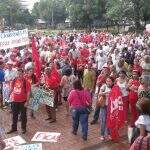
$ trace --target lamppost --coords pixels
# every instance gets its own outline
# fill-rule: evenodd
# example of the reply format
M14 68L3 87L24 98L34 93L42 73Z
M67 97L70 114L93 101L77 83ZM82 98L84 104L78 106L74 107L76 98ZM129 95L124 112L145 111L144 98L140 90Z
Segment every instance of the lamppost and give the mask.
M11 8L10 6L7 6L8 10L8 20L9 32L11 30L12 22L11 11L12 13Z

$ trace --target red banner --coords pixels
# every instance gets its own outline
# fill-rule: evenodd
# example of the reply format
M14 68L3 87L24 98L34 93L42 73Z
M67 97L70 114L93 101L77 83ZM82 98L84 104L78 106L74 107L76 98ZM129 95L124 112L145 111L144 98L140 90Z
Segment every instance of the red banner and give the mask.
M122 94L119 87L116 84L112 89L112 90L109 96L108 114L107 117L107 125L110 130L110 133L113 140L115 140L119 138L119 132L118 132L121 127L123 127L125 120L124 116L123 103L122 98Z
M41 77L41 64L39 54L36 46L36 42L34 38L32 40L32 58L34 66L34 72L38 80L39 81Z

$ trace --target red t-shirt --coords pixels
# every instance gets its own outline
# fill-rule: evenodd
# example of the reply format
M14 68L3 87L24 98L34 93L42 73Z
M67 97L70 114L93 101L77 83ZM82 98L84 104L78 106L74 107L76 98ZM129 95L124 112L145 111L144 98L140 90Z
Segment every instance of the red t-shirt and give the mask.
M12 100L15 102L26 102L27 100L27 95L30 91L31 85L30 87L30 83L24 78L20 78L22 79L15 79L12 83L12 90L13 88L12 95Z
M83 56L85 58L89 58L90 53L89 50L90 49L84 48L80 50L81 56Z
M61 79L61 75L59 73L56 68L53 68L50 75L48 76L49 75L45 75L45 83L50 89L54 89L59 87Z
M130 90L129 95L129 100L130 102L134 102L135 103L138 99L138 93L135 91ZM131 85L133 85L137 87L137 89L140 85L140 81L138 80L133 79L131 82Z

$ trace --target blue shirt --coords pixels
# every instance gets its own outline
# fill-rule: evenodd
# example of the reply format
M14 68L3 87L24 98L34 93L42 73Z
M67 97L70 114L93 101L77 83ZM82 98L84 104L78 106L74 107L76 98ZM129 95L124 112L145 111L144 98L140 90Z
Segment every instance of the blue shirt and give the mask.
M0 82L4 82L4 77L5 73L4 75L4 70L0 68Z

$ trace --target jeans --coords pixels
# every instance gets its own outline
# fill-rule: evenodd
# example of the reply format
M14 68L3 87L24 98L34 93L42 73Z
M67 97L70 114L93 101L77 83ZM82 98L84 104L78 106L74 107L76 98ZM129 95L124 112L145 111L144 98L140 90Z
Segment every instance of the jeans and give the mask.
M101 136L107 136L109 134L109 130L108 130L106 121L107 119L107 106L103 106L105 107L101 107L100 110L100 116L101 124L100 122L101 126Z
M96 107L93 118L94 118L94 121L97 122L99 117L100 109L100 107Z
M77 132L79 124L79 122L80 122L82 130L83 137L87 138L88 132L88 115L85 111L85 108L73 108L72 111L72 117L73 123L72 128L73 126L73 131Z
M12 112L13 118L12 117L13 121L12 126L12 130L17 130L18 115L21 114L21 126L22 130L26 130L27 118L27 109L24 105L25 102L12 102L12 106L11 104L12 108Z

